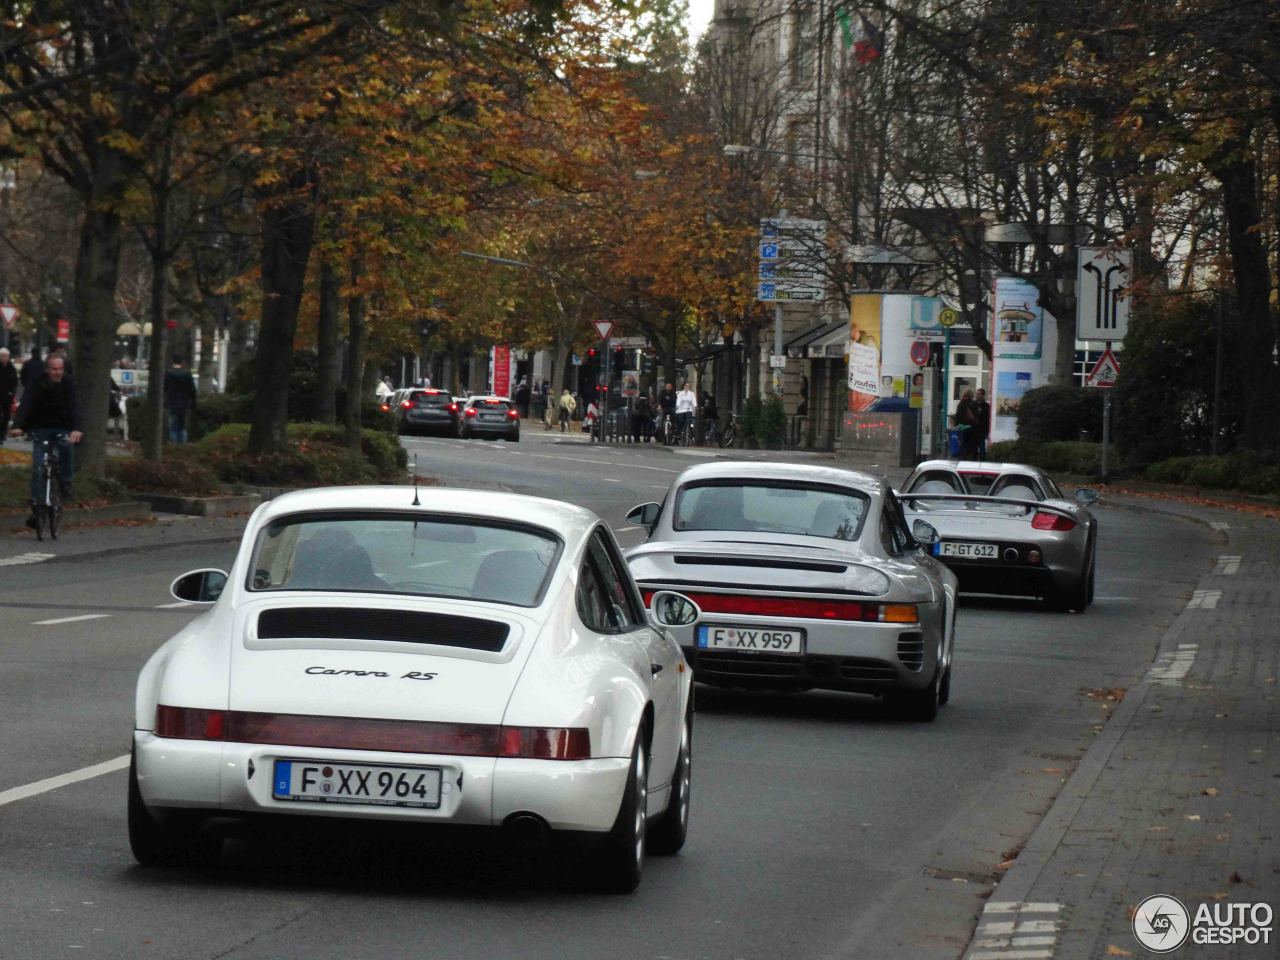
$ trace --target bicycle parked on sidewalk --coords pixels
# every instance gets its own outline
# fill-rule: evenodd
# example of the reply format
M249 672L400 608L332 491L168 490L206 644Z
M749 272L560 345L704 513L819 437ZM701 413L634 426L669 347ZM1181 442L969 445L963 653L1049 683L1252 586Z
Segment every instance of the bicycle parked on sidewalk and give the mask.
M731 448L737 445L739 428L738 421L738 415L730 411L728 423L719 432L718 441L720 448Z
M35 532L38 540L43 541L46 531L52 540L57 540L62 510L62 490L59 478L60 460L58 445L67 442L66 434L60 434L53 440L42 441L38 446L41 458L38 489L39 495L32 505Z

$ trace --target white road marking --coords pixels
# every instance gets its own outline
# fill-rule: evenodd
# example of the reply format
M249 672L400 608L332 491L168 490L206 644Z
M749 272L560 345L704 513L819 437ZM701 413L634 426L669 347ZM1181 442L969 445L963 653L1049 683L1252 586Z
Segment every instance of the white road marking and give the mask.
M173 609L191 606L194 604L185 601L177 601L169 603L155 605L154 609Z
M1233 575L1237 573L1242 559L1240 556L1220 556L1217 561L1217 564L1213 572L1219 575Z
M1048 960L1053 957L1060 920L1056 916L1062 909L1061 904L1044 902L989 902L985 907L976 930L971 948L965 955L966 960Z
M1230 525L1224 522L1210 522L1210 527L1217 531L1226 531L1230 529Z
M1194 663L1198 649L1198 644L1180 644L1177 650L1171 655L1158 658L1145 676L1145 681L1159 685L1176 686L1184 680Z
M108 773L127 768L131 757L126 754L105 762L0 792L0 806L8 804L78 782L94 778Z
M33 622L33 625L55 625L67 623L85 621L105 618L109 618L112 614L88 614L69 617L51 619Z
M621 483L625 481L618 479L603 477L602 476L601 480L608 482Z
M1196 609L1215 609L1222 595L1222 590L1211 590L1204 589L1194 591L1186 606L1187 610Z
M13 566L40 563L55 558L55 554L29 552L11 557L0 559L0 566Z

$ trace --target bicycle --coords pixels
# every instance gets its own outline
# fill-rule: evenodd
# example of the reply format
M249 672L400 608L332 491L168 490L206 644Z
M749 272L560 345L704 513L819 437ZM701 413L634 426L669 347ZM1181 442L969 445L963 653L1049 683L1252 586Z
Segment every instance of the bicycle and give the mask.
M658 438L661 443L668 446L674 445L676 438L675 424L674 419L675 415L672 413L662 412L658 434Z
M35 532L38 540L43 541L46 530L51 540L57 540L62 508L62 494L59 476L60 459L57 447L54 441L46 440L41 442L40 447L42 461L40 469L40 485L41 497L36 500L32 508L35 521ZM60 442L66 439L65 435L59 435L56 440Z
M721 430L719 434L718 440L720 448L730 448L736 445L738 437L738 415L730 411L728 423Z

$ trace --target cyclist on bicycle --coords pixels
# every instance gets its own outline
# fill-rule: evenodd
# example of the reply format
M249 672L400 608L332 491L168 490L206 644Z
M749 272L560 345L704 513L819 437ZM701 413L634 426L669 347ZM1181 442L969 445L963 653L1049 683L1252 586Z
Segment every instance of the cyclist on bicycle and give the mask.
M34 506L40 498L41 471L43 466L43 442L48 441L57 448L59 463L59 488L64 502L70 498L73 467L70 445L79 443L82 438L80 416L73 383L66 373L64 356L55 354L46 359L44 371L23 394L10 435L18 436L25 432L33 438L33 456L31 480L31 501L33 512L28 524L34 526Z

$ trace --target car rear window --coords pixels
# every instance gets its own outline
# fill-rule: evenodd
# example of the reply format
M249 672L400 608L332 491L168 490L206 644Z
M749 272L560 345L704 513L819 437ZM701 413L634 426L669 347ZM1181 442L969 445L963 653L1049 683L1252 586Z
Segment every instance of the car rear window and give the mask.
M497 411L502 412L514 408L512 402L505 400L474 400L471 405L482 412L489 411Z
M450 597L531 607L539 605L560 554L562 541L547 530L488 519L444 515L358 514L310 514L278 518L262 530L257 541L248 589L255 591L302 590L332 592L367 592L402 595Z
M791 483L768 483L756 481L689 483L678 492L673 523L676 531L715 530L804 535L853 541L859 538L871 498L860 492L836 487Z
M965 471L961 474L968 488L967 492L982 495L986 495L998 475L993 473Z
M451 397L448 393L422 392L415 395L414 399L418 407L447 407L452 401Z

